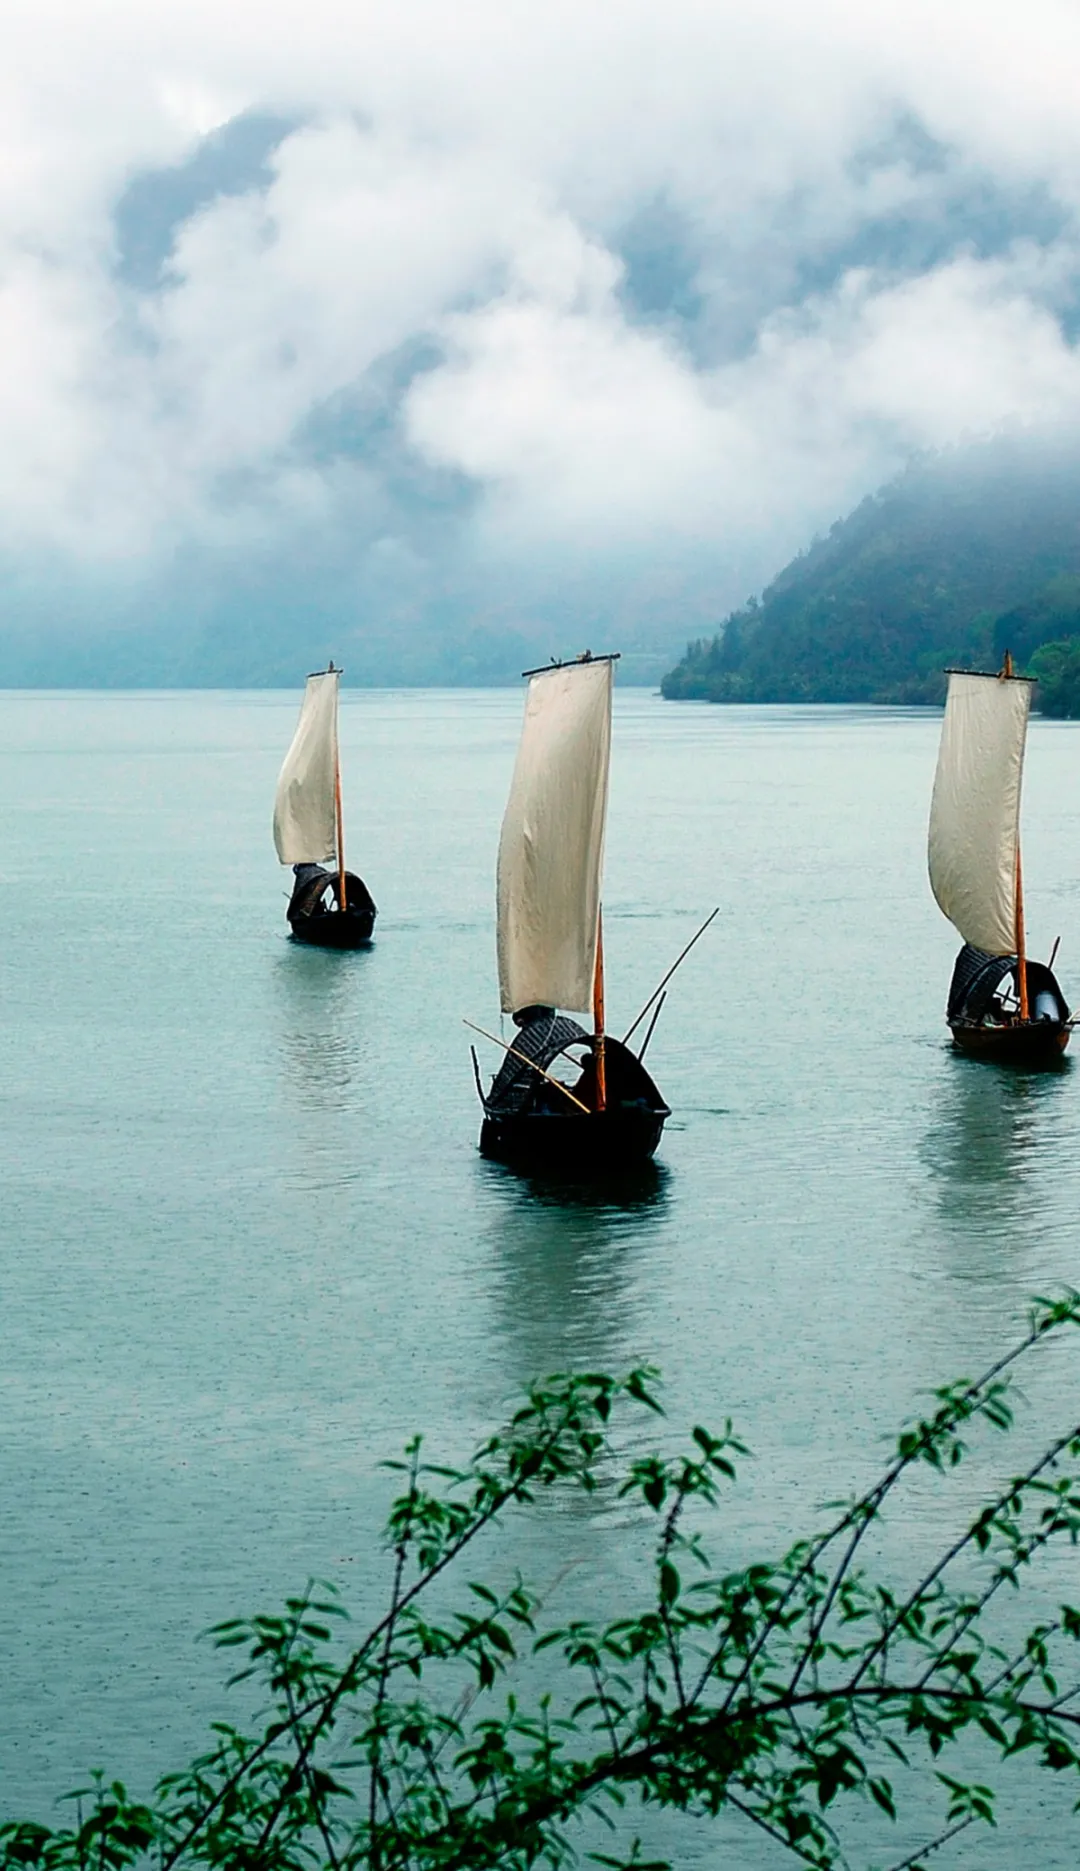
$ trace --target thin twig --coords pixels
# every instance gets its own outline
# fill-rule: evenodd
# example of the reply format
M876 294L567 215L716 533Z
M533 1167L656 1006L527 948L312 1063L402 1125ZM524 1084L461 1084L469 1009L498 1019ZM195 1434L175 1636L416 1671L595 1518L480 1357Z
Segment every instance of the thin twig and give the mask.
M814 1866L820 1866L820 1857L806 1852L779 1828L774 1826L728 1789L727 1802L755 1825L805 1863Z
M591 1658L588 1666L593 1680L596 1695L607 1730L613 1755L617 1755L621 1750L597 1663Z
M688 1708L682 1673L680 1657L668 1606L663 1595L663 1582L662 1567L669 1559L675 1536L678 1520L685 1504L686 1496L685 1488L680 1487L674 1502L665 1519L660 1545L659 1564L661 1569L659 1597L660 1614L664 1627L674 1680L678 1695L680 1711Z
M303 1771L312 1803L318 1828L322 1837L332 1871L339 1871L338 1862L311 1767L309 1762L305 1761ZM285 1683L285 1692L290 1714L290 1722L299 1748L300 1742L300 1735L294 1697L291 1684Z
M302 1736L292 1687L287 1674L288 1666L299 1630L301 1620L311 1601L311 1585L306 1588L298 1613L294 1616L293 1625L284 1655L285 1674L283 1680L284 1690L290 1717L290 1724L297 1747L297 1762L302 1758ZM310 1763L305 1760L302 1771L312 1803L317 1824L333 1871L338 1871L338 1863L329 1831L325 1819Z
M1053 1322L1035 1320L1027 1336L1003 1355L962 1393L943 1422L927 1424L908 1452L897 1457L876 1484L859 1498L834 1526L811 1543L801 1567L797 1570L749 1651L739 1674L733 1680L724 1705L727 1709L746 1682L756 1660L778 1626L796 1591L813 1569L823 1552L853 1524L871 1521L902 1474L925 1453L932 1442L960 1422L963 1405L974 1402L1006 1370L1055 1327ZM691 1697L692 1704L698 1700L722 1655L720 1648L709 1661Z
M863 1519L855 1529L818 1612L812 1620L802 1653L790 1682L792 1690L796 1687L810 1659L815 1656L817 1644L856 1552L870 1524L870 1519Z
M376 1843L377 1791L380 1746L379 1723L386 1696L390 1654L401 1594L401 1587L411 1531L411 1512L416 1496L419 1462L419 1444L414 1444L409 1474L409 1486L404 1530L397 1544L389 1614L386 1624L385 1640L380 1661L377 1692L372 1717L372 1751L369 1787L369 1822L371 1861L374 1871L378 1871L379 1855Z
M534 1476L531 1472L504 1486L458 1539L401 1597L397 1610L397 1616L453 1562L481 1531L485 1530L512 1500L525 1494ZM315 1713L319 1716L308 1737L306 1753L311 1750L338 1705L353 1684L358 1670L386 1629L389 1613L376 1623L346 1663L332 1688L322 1692L298 1710L300 1720ZM267 1754L279 1738L277 1733L265 1738L226 1779L165 1860L165 1871L176 1865L213 1814L255 1764ZM568 1407L564 1407L561 1418L537 1448L539 1462L554 1448L572 1418Z
M936 1671L947 1663L949 1652L964 1634L981 1616L986 1607L1002 1585L1014 1581L1023 1567L1030 1564L1035 1554L1049 1543L1057 1533L1063 1530L1061 1523L1052 1518L1048 1525L1038 1530L1017 1550L1011 1563L999 1567L990 1583L965 1611L957 1617L944 1644L938 1646L938 1654L930 1665L923 1680L928 1680Z
M990 1522L1008 1501L1030 1486L1045 1469L1053 1464L1064 1449L1080 1437L1080 1423L1059 1439L1026 1473L1012 1482L999 1496L989 1514L984 1510L922 1579L891 1619L886 1621L881 1635L866 1653L848 1687L854 1689L880 1653L892 1632L901 1627L912 1609L941 1577L958 1556L971 1544L979 1530Z
M929 1844L890 1867L888 1871L911 1871L926 1857L940 1849L953 1838L976 1822L973 1815L969 1815L944 1831Z

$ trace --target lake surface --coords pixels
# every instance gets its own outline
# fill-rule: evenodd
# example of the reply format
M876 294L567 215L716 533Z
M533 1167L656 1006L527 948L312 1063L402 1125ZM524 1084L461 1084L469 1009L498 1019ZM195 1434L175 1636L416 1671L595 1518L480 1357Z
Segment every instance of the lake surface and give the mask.
M518 693L344 693L342 735L348 856L380 904L375 946L348 957L290 944L268 823L275 777L296 717L296 694L0 695L0 1153L0 1608L5 1695L0 1706L0 1815L40 1813L98 1763L137 1786L186 1758L227 1704L222 1661L193 1637L217 1618L274 1604L313 1574L335 1578L361 1607L382 1576L376 1536L388 1492L375 1466L418 1427L447 1459L465 1451L531 1377L562 1368L660 1364L674 1425L733 1415L754 1451L726 1538L734 1554L771 1553L877 1468L889 1432L931 1384L974 1369L1012 1337L1029 1295L1079 1278L1080 1075L1014 1076L952 1056L942 1013L956 943L925 883L925 825L940 717L923 711L709 709L626 689L617 698L605 895L608 1018L620 1032L713 904L721 913L674 982L648 1060L672 1108L655 1187L636 1202L560 1199L481 1161L465 1017L496 1028L492 870L523 703ZM1033 722L1025 787L1025 875L1030 951L1044 957L1060 932L1062 987L1080 1001L1080 726ZM1044 1871L1075 1864L1055 1803L1022 1807L1020 1836ZM1076 1403L1076 1359L1046 1358L1024 1386L1041 1420ZM572 1520L583 1582L604 1584L603 1507ZM916 1547L932 1539L942 1507L927 1490L902 1535ZM1016 1835L949 1862L1018 1864ZM715 1864L716 1837L691 1829L678 1862ZM745 1844L729 1860L741 1868L780 1863L767 1842ZM567 1541L565 1524L536 1532L540 1569Z

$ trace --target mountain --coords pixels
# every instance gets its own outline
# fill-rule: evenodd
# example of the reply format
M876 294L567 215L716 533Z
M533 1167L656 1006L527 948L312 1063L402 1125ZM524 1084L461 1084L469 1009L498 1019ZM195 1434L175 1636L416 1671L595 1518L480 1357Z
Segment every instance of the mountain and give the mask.
M740 702L830 702L927 703L942 699L945 666L997 667L1004 648L1045 678L1045 712L1080 713L1080 653L1070 676L1071 642L1080 650L1080 449L1010 436L918 462L861 505L785 568L762 595L728 617L714 638L695 641L661 684L666 698Z

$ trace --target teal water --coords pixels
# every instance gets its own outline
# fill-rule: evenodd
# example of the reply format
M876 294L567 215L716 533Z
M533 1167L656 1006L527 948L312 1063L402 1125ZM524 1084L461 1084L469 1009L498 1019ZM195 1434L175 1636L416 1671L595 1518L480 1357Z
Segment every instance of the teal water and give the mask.
M97 1763L139 1785L183 1759L224 1704L221 1661L192 1637L215 1619L277 1601L311 1574L332 1575L362 1604L378 1579L377 1530L387 1491L374 1466L417 1427L448 1457L463 1451L531 1376L570 1365L660 1364L674 1421L735 1417L755 1450L726 1539L734 1552L772 1551L879 1464L881 1441L929 1384L971 1369L1010 1338L1028 1295L1079 1277L1080 1077L1012 1077L951 1055L942 1010L956 944L924 882L925 822L939 723L932 713L678 707L631 689L618 695L605 898L609 1018L619 1031L713 904L721 914L675 981L648 1059L672 1108L655 1187L636 1203L560 1200L481 1162L465 1018L496 1025L492 912L494 849L521 716L518 693L344 693L342 735L349 856L381 908L374 948L342 957L291 946L268 825L274 778L295 719L296 695L0 695L0 1153L0 1608L5 1695L0 1706L0 1814L39 1812ZM1080 727L1034 722L1026 777L1025 870L1032 953L1063 934L1059 977L1080 1001ZM1027 1385L1034 1415L1069 1407L1078 1367L1063 1355L1044 1361ZM1075 1863L1037 1803L1021 1820L1048 1871ZM591 1590L601 1588L600 1528L579 1517L573 1534ZM915 1548L932 1539L941 1509L931 1490L902 1534ZM1015 1840L956 1863L1014 1865ZM740 1867L777 1862L755 1844L730 1859ZM694 1833L679 1862L716 1862Z

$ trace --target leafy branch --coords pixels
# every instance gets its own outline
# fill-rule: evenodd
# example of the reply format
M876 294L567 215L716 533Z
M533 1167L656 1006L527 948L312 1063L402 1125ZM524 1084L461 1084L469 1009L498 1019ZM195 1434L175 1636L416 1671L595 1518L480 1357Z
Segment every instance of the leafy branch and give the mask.
M1080 1296L1034 1302L1024 1334L979 1377L938 1388L927 1413L904 1427L879 1478L807 1540L734 1571L717 1570L708 1550L720 1503L747 1451L728 1421L718 1433L697 1425L683 1454L621 1455L622 1423L628 1411L658 1412L655 1371L561 1376L533 1386L517 1412L458 1469L429 1463L417 1438L396 1467L405 1484L388 1517L388 1608L342 1658L333 1634L345 1615L332 1588L312 1586L277 1615L227 1621L211 1634L242 1661L234 1680L258 1683L266 1706L255 1733L218 1723L209 1750L141 1802L101 1775L79 1793L74 1824L52 1828L17 1819L0 1826L0 1870L111 1871L203 1865L258 1871L515 1871L563 1864L588 1845L593 1821L614 1825L629 1800L710 1818L726 1810L820 1871L872 1863L916 1871L973 1826L995 1823L994 1766L1020 1756L1055 1774L1080 1775L1080 1612L1069 1604L1024 1625L1022 1594L1041 1562L1080 1540L1080 1423L1055 1431L1023 1471L1002 1483L903 1589L868 1568L869 1537L919 1468L936 1470L946 1487L979 1433L1012 1429L1014 1371L1046 1340L1080 1325ZM541 1597L520 1578L502 1587L458 1575L479 1538L550 1491L592 1492L601 1486L624 1500L654 1549L644 1601L604 1621L554 1622ZM634 1843L620 1856L590 1852L595 1864L664 1871Z

